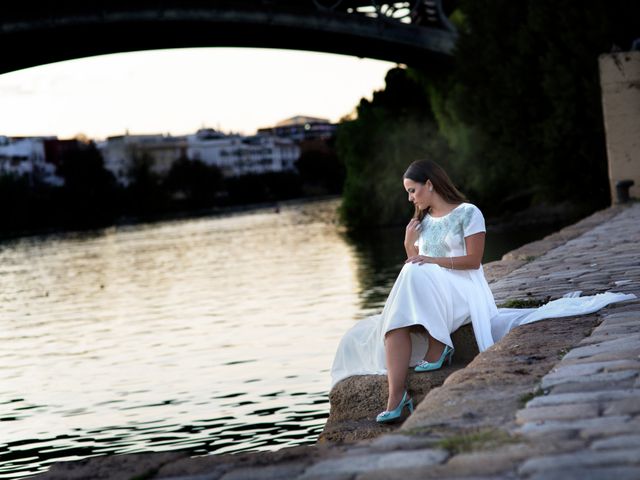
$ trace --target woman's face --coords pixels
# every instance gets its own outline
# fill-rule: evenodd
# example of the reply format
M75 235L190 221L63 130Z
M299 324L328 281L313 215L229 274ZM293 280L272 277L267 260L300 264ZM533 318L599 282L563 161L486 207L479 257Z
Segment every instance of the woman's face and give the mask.
M408 200L411 202L421 210L425 210L429 207L432 198L433 192L429 191L429 187L431 183L428 179L426 183L420 183L404 177L403 181L404 187L408 194Z

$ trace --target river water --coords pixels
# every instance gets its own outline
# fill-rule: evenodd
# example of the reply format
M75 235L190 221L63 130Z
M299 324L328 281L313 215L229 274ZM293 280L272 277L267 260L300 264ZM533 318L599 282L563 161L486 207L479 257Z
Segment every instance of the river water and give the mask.
M185 449L193 455L272 449L315 442L328 415L329 369L341 334L360 318L379 311L404 260L401 229L387 229L354 236L346 234L336 223L337 199L231 215L112 228L88 233L30 237L0 243L0 478L20 478L47 470L53 462L99 455ZM505 235L488 237L485 262L498 258L506 251L547 232L509 239Z

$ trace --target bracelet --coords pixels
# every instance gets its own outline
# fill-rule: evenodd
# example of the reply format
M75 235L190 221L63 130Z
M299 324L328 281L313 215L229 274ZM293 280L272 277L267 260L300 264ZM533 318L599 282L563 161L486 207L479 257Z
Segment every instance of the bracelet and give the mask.
M454 269L453 262L453 257L450 257L451 263L451 267L452 271Z

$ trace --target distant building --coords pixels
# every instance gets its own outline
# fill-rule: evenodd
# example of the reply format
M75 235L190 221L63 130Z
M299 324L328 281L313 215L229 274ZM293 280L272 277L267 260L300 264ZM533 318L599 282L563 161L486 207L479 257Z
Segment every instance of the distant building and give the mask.
M300 155L300 149L292 140L268 135L243 136L235 135L226 135L211 129L202 129L188 137L188 144L187 157L193 160L199 160L208 165L214 165L221 169L223 175L228 177L249 174L260 174L270 172L295 171L295 163Z
M330 123L327 119L305 116L295 116L277 123L275 126L271 127L262 128L258 130L258 135L272 135L283 138L287 138L297 142L310 139L329 139L336 135L337 125Z
M52 163L47 161L46 150L45 145L54 143L58 141L56 137L14 137L0 136L0 175L27 176L31 182L39 181L53 185L62 185L63 180L56 175L56 166Z
M113 173L119 183L126 185L129 183L129 173L137 159L150 161L151 172L162 175L168 172L175 161L187 154L187 136L174 136L158 134L146 135L124 135L109 137L98 145L104 161L105 168Z
M110 137L99 145L106 169L110 170L121 184L127 185L129 181L129 173L136 159L145 159L150 162L152 172L162 175L166 174L177 159L184 157L193 160L199 160L208 165L214 165L221 169L224 176L237 176L251 173L258 174L277 171L295 171L295 163L300 155L300 149L292 140L266 135L252 136L228 135L210 128L202 128L192 135L175 137L162 135L126 135Z

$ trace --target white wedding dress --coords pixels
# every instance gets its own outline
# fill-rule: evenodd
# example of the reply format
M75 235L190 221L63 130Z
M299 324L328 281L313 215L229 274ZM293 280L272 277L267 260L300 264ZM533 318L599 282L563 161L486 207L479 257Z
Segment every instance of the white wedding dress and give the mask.
M544 319L592 313L611 303L635 298L635 296L608 292L588 297L579 297L579 291L538 308L522 309L498 309L481 267L476 270L453 270L433 264L405 264L400 273L387 299L382 313L361 320L345 333L338 347L331 371L332 387L345 377L368 374L386 374L384 338L388 331L402 327L421 326L440 342L453 347L450 335L461 326L470 322L480 351L484 351L517 326ZM419 254L434 257L453 257L466 255L465 237L485 231L485 223L481 211L472 204L462 203L444 217L432 217L427 214L422 222L421 233L417 243ZM427 339L422 328L411 330L412 352L409 366L419 364L427 352Z

